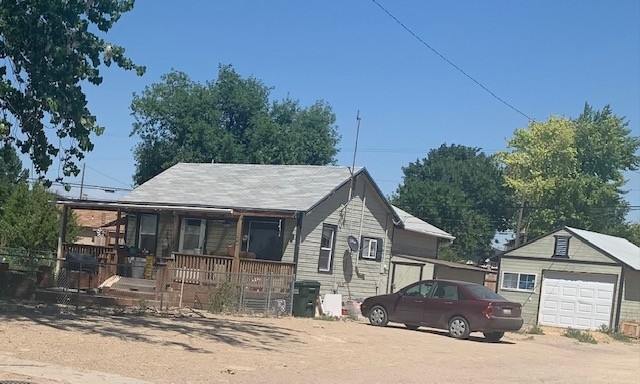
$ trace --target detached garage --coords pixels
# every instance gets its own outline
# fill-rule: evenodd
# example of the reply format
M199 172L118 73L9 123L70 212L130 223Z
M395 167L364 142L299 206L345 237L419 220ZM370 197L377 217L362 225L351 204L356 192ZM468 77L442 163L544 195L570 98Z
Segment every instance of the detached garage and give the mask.
M623 322L640 322L640 249L626 239L568 227L564 227L503 254L501 258L498 286L498 293L508 299L522 304L525 324L532 325L537 324L557 327L594 330L604 326L616 328Z

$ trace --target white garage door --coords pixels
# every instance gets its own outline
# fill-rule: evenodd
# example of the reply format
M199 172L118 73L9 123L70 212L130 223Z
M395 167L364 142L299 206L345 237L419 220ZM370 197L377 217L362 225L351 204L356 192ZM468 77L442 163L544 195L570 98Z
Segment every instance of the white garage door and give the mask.
M585 329L597 329L603 324L609 327L613 301L616 276L612 275L586 274L550 271L546 271L543 276L540 301L539 324L566 328Z

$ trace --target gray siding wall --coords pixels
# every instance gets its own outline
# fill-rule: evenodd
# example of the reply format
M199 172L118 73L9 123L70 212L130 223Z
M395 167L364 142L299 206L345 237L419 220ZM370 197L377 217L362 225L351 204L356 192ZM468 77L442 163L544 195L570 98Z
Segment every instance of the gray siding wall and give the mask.
M570 272L620 275L621 271L621 267L615 265L609 266L603 265L581 264L563 262L557 259L549 259L531 260L503 258L501 262L498 286L498 293L502 296L511 301L517 302L522 305L522 316L526 326L537 324L538 318L539 301L543 275L543 271L548 270ZM503 289L502 284L504 280L502 275L506 272L511 273L518 273L535 274L536 278L534 292L523 292ZM612 312L615 316L618 291L616 283L616 290L613 301Z
M437 265L436 268L436 274L435 278L440 279L444 279L457 280L471 282L482 285L484 284L485 276L486 273L480 271L476 271L456 268L452 268L447 266Z
M228 255L228 245L235 245L237 220L230 220L226 223L222 220L207 220L206 235L206 240L204 253L212 255Z
M171 255L173 240L173 214L157 214L158 220L157 233L157 240L156 255L161 256L168 257Z
M294 263L295 244L295 240L297 220L295 219L284 219L283 242L283 256L281 261L283 262Z
M402 229L396 229L393 238L392 253L402 255L416 256L428 258L437 258L438 240L436 237L412 232Z
M316 207L304 217L301 238L300 252L297 269L297 280L318 280L321 284L321 294L330 293L335 289L346 297L365 298L373 295L385 293L387 289L389 260L391 248L391 239L393 231L393 219L384 201L367 178L362 174L356 178L351 202L344 208L349 196L349 183L342 187ZM362 222L362 236L383 238L383 261L358 260L358 253L348 251L347 236L352 235L359 239L361 224ZM337 226L335 249L333 255L333 267L331 273L318 272L318 262L323 223ZM366 204L363 203L366 196Z
M542 258L551 259L553 255L555 242L555 236L572 236L569 241L568 257L573 260L604 262L612 262L614 261L599 251L593 248L568 232L564 230L560 230L514 250L507 252L506 255L513 256L521 256Z
M620 321L629 321L640 322L640 271L631 270L631 268L625 267L624 272L623 293L621 305Z

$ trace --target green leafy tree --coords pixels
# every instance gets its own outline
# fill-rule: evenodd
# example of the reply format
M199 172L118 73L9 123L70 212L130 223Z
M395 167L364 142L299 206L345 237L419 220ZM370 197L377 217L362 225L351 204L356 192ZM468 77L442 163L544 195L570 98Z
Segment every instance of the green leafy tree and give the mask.
M131 106L135 120L131 135L138 135L142 141L133 149L136 162L135 183L139 185L178 162L199 162L326 165L334 163L339 139L334 114L330 106L321 100L308 107L301 107L298 101L287 98L281 101L270 102L269 98L271 89L253 77L243 78L230 66L220 66L217 80L203 83L194 82L184 73L174 71L162 77L162 82L150 85L140 94L135 94Z
M144 71L144 67L137 66L124 55L124 48L108 43L101 36L110 30L123 14L133 8L133 0L52 1L30 0L3 0L0 5L0 102L0 140L13 143L24 153L28 153L38 174L44 174L52 163L52 158L59 157L63 163L64 176L80 173L75 162L83 158L84 153L93 149L90 134L100 135L103 130L87 107L87 101L82 89L83 82L98 85L103 81L99 68L102 64L109 66L114 63L125 70L136 70L140 76ZM66 141L51 140L45 133L45 128L53 130L58 138Z
M0 245L7 248L16 249L46 251L52 251L56 249L58 237L61 225L61 210L54 206L55 195L50 192L43 185L36 183L31 187L26 183L20 183L14 190L5 203L3 212L0 218ZM74 216L70 213L67 231L67 238L71 240L76 238L79 233L79 229Z
M520 235L523 241L543 234L563 225L569 225L584 229L616 235L623 235L627 231L625 217L629 210L629 205L624 199L624 171L637 169L640 158L636 155L640 142L637 137L633 137L625 119L615 116L608 105L601 111L595 111L587 104L582 114L576 119L553 117L544 122L533 122L526 128L517 130L507 144L511 151L501 153L500 157L506 169L505 184L513 189L523 209ZM518 228L514 220L513 229Z
M630 223L628 227L628 231L626 236L625 237L631 242L636 245L640 247L640 223Z
M1 215L6 201L12 192L16 185L27 182L28 172L22 169L22 163L20 160L14 147L7 143L0 147L0 215Z
M511 213L509 209L512 205L511 193L503 184L503 172L494 159L486 155L477 148L455 145L448 146L444 144L438 148L430 150L427 157L403 168L404 180L392 197L393 204L432 224L453 234L457 238L452 245L442 250L441 258L453 260L482 260L492 255L491 243L497 231L506 230Z

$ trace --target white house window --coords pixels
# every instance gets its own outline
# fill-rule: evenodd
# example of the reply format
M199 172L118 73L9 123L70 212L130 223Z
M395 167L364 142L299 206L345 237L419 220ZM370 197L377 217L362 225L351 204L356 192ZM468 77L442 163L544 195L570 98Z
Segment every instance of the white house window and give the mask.
M206 225L206 220L202 219L197 219L183 218L181 221L179 252L189 254L202 254L204 249L204 245Z
M502 283L501 287L504 289L531 292L533 292L535 287L536 275L534 274L514 273L504 272L502 278Z
M365 259L370 260L381 261L382 257L383 246L383 242L381 238L367 237L361 237L360 259Z
M327 224L323 224L320 250L318 264L318 271L332 273L332 268L333 255L335 248L336 226Z
M145 250L152 254L155 253L156 247L156 238L157 220L157 216L153 214L141 214L139 218L140 219L139 224L138 248L141 252Z
M568 258L569 242L570 237L568 236L555 236L554 252L553 257L561 257Z

